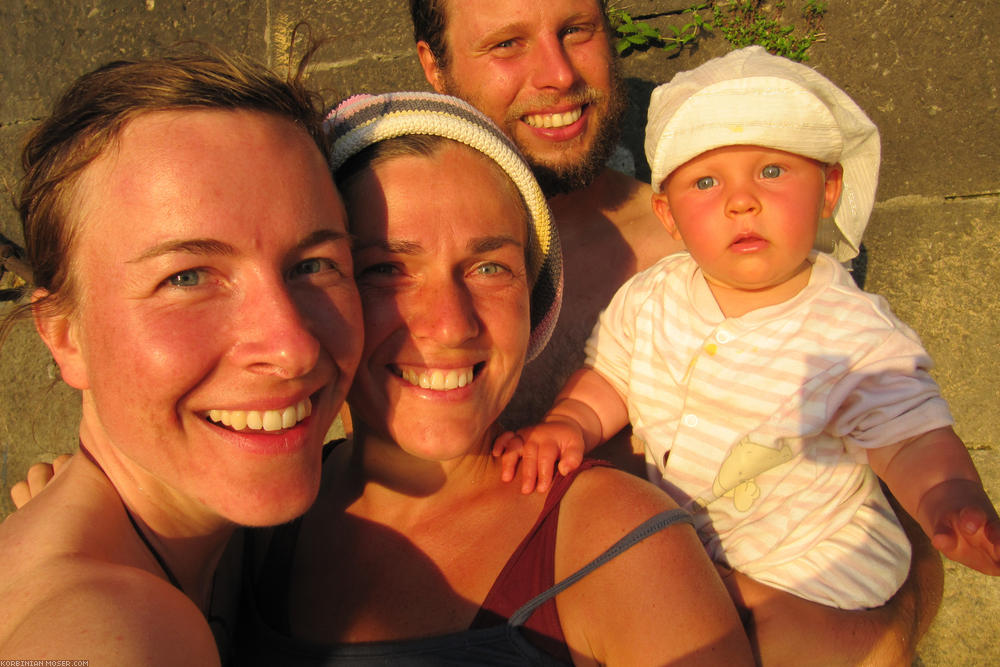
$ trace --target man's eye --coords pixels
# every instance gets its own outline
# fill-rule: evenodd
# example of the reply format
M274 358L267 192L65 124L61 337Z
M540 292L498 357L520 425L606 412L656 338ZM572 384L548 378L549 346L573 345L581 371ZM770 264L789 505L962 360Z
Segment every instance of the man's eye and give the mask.
M174 287L193 287L199 285L202 280L202 272L197 269L189 269L177 273L167 278L166 283Z
M495 42L489 45L489 51L497 55L510 55L517 52L519 44L519 40L516 36L510 38Z
M563 38L572 43L579 43L589 40L593 35L595 31L594 27L590 25L575 25L573 26L569 26L563 30Z
M761 176L766 179L778 178L782 174L784 170L780 167L776 165L768 165L762 169Z
M707 176L700 178L696 181L696 188L700 190L706 190L711 188L717 184L716 180L712 177Z

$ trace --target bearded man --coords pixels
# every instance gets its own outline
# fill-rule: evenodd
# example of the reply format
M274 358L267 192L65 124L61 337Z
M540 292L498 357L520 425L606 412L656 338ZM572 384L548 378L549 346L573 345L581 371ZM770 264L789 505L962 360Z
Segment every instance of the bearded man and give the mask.
M409 0L418 56L427 80L435 90L464 98L494 120L522 149L546 192L558 227L563 249L565 290L560 322L544 354L527 366L513 402L505 415L511 427L539 420L569 375L583 363L583 348L598 315L622 283L663 256L681 248L651 212L651 186L605 166L616 145L626 101L619 60L614 52L605 0ZM767 664L909 664L940 603L942 584L941 561L918 528L908 531L915 543L910 578L893 599L881 608L861 612L830 609L753 582L741 574L719 567L744 620L759 660ZM642 458L622 435L601 448L604 456L643 476ZM754 623L772 625L775 618L788 619L788 631L778 636L757 636Z

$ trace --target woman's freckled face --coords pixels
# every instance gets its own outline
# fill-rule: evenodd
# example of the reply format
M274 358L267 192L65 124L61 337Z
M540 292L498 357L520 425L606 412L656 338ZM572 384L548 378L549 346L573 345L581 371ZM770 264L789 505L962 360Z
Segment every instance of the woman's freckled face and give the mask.
M525 359L529 330L529 296L525 264L526 213L514 187L490 160L471 149L448 141L431 156L396 156L360 172L345 187L345 198L356 241L355 269L365 317L365 345L361 364L349 398L353 413L373 431L398 443L404 450L427 459L446 460L477 452L485 435L513 394Z
M284 521L307 509L318 489L320 448L326 431L346 393L361 351L360 303L354 282L345 213L321 154L307 134L290 121L262 113L208 110L150 113L128 123L117 147L87 167L80 180L77 213L81 231L76 245L75 274L81 297L71 319L72 336L80 349L63 370L84 393L83 440L110 457L130 460L155 480L145 486L190 500L232 521L257 525ZM313 416L275 433L239 431L210 423L205 416L212 410L262 411L286 409L311 399Z

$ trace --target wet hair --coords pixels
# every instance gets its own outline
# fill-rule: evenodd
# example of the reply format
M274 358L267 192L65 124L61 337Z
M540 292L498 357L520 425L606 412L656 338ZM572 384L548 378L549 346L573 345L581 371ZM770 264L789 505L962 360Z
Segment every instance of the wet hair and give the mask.
M447 0L410 0L410 12L414 30L414 42L423 41L427 43L439 68L446 69L448 64L448 53L445 35L447 25L446 8ZM604 18L606 27L610 28L610 21L608 15L608 0L595 0Z
M51 114L29 133L20 156L24 174L15 203L21 219L28 262L34 274L34 287L44 289L47 295L12 310L0 324L0 343L15 320L23 319L31 309L60 314L71 314L76 296L72 273L74 240L79 228L71 213L80 176L87 166L115 145L128 122L151 112L186 110L208 110L255 111L283 117L304 128L325 156L326 142L322 126L322 101L302 83L306 61L314 50L314 45L284 79L245 57L204 48L196 52L191 50L153 59L114 61L78 78L56 102Z

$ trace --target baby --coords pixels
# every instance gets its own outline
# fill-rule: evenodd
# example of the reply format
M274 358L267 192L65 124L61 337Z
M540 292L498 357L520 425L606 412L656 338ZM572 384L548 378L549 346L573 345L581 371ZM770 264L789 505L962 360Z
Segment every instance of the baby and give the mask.
M567 383L541 424L498 437L493 453L503 456L505 479L511 480L522 455L523 490L548 487L556 458L563 473L576 466L584 454L631 422L634 434L643 441L649 477L693 513L703 543L713 560L767 585L830 606L853 610L884 604L907 576L910 546L878 482L882 481L946 556L986 573L1000 575L1000 523L965 447L953 431L950 413L928 371L932 364L915 333L893 315L883 298L860 291L840 263L855 256L873 204L880 156L878 130L846 93L810 68L750 47L711 61L655 89L650 102L645 147L652 174L654 213L688 251L669 256L623 285L600 318L587 345L587 363Z

